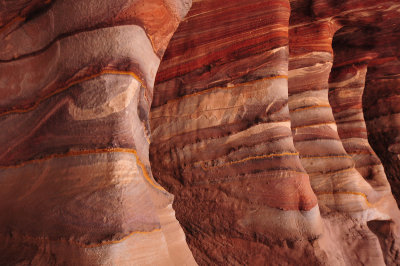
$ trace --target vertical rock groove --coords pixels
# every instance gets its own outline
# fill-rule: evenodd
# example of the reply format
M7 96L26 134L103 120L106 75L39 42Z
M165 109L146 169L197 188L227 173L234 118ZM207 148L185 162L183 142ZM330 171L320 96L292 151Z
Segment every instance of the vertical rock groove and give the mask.
M192 0L50 0L0 0L0 265L380 265L400 265L400 178L399 91L400 3L396 0Z
M175 206L177 217L185 228L188 241L198 263L203 265L212 263L245 264L276 262L283 259L291 250L274 248L269 242L294 240L301 250L306 248L297 240L316 238L320 233L320 219L316 198L310 187L309 178L301 164L292 139L288 106L288 27L290 8L288 1L202 1L194 3L185 20L178 29L170 43L158 72L151 116L152 142L150 151L153 172L162 185L175 195ZM275 259L262 255L277 252Z
M150 149L152 168L157 178L166 189L174 194L177 217L183 226L191 249L199 264L263 264L295 263L297 258L317 264L343 265L361 263L375 265L395 263L398 250L398 237L399 213L379 159L368 142L362 109L362 98L369 61L380 53L371 44L357 49L356 44L361 42L351 29L357 29L366 40L375 27L388 28L388 33L395 29L387 23L379 24L379 16L398 14L397 4L392 1L363 3L356 1L337 3L333 1L242 1L223 2L202 0L194 2L192 9L171 40L158 72L151 115L152 143ZM391 225L385 233L388 243L382 241L382 234L375 225L376 220L388 221ZM318 198L318 213L297 199ZM290 226L292 220L301 221L302 227L314 229L301 231ZM261 211L275 209L273 215L262 216ZM288 76L288 84L281 79L270 79L277 76ZM289 206L289 202L299 202L297 211ZM285 230L278 226L282 220L285 216ZM288 190L291 182L297 186L297 190ZM292 134L288 134L284 125L290 127ZM305 193L304 186L313 188ZM344 45L347 39L355 43ZM348 235L358 236L349 241Z

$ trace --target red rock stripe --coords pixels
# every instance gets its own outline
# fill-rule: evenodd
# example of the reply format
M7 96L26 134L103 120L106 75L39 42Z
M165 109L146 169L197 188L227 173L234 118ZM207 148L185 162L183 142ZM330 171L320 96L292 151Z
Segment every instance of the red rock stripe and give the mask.
M256 156L252 156L239 160L235 161L231 161L226 163L214 166L205 167L205 162L201 162L200 164L203 170L207 171L214 168L218 168L225 167L230 165L243 163L251 160L255 160L262 159L279 157L288 156L297 156L300 154L297 152L286 152L282 153L268 154Z
M114 153L127 153L132 154L136 157L136 162L142 170L144 176L148 183L157 189L165 192L165 189L157 184L153 180L150 176L146 169L145 165L141 162L137 154L136 150L132 149L124 148L108 148L106 149L98 149L90 150L72 151L61 154L53 154L43 158L27 161L19 164L13 165L0 165L0 169L4 169L17 168L22 167L28 164L32 164L39 163L49 160L57 158L62 158L74 156L78 156L91 154Z
M105 74L106 74L129 75L133 77L141 83L143 87L145 87L145 83L133 72L129 71L123 71L108 69L104 69L98 73L87 76L71 82L69 83L65 86L56 90L49 94L44 96L45 97L40 98L36 101L29 107L25 108L17 108L5 111L0 113L0 117L3 116L15 113L24 113L29 112L37 108L43 101L68 89L75 85L80 83L94 78Z
M84 248L95 248L104 246L109 245L117 244L122 242L135 235L140 234L150 234L156 232L160 232L162 228L155 228L154 230L148 231L135 231L131 232L125 236L120 239L116 240L110 240L104 241L97 243L86 243L74 240L60 238L62 239L52 239L43 236L39 237L24 235L19 235L18 233L18 237L23 239L24 240L32 241L36 243L39 242L45 241L50 242L59 242L67 244L71 244Z

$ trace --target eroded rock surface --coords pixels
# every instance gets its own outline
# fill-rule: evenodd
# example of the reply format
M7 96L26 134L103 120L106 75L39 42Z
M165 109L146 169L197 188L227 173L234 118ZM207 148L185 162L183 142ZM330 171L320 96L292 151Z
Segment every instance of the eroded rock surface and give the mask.
M158 72L151 114L152 143L150 150L153 172L157 180L175 196L176 216L183 226L196 261L200 264L288 264L370 265L399 264L399 211L394 200L379 152L368 140L369 122L364 120L366 90L373 71L396 80L396 70L378 66L373 62L391 52L391 66L397 62L394 46L398 46L399 4L395 1L267 1L203 1L194 1L192 8L171 40ZM397 182L395 157L391 156L391 183ZM384 153L389 153L384 141L377 141ZM387 121L388 127L393 127L395 122ZM383 129L378 125L372 132ZM375 93L379 93L378 86L374 86ZM371 43L373 38L382 40Z
M0 2L7 12L0 21L4 24L0 30L0 147L0 265L21 265L192 265L196 264L171 206L173 197L153 179L149 161L149 139L148 116L151 104L154 80L162 55L171 36L191 5L189 1L73 1L28 1ZM46 7L37 8L39 4Z
M400 107L400 3L396 0L288 0L193 0L92 0L0 1L0 253L0 264L13 265L392 265L400 265L400 214L396 200L400 203L400 132L398 115Z

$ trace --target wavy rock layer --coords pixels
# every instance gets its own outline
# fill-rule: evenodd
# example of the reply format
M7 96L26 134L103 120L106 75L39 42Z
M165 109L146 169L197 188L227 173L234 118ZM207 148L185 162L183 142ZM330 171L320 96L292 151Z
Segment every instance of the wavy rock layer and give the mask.
M343 3L332 1L203 1L196 1L173 37L161 63L157 77L151 115L152 143L150 149L152 168L157 180L175 196L176 215L184 228L190 248L199 264L268 264L291 263L345 265L361 264L376 265L397 265L399 258L399 212L391 192L386 172L393 186L397 181L395 155L387 163L372 140L383 136L373 132L382 129L384 121L373 130L369 130L369 117L364 120L366 90L377 80L378 73L393 81L399 71L377 63L390 56L384 64L394 65L396 55L385 50L396 51L400 10L396 1L347 1ZM395 150L382 145L387 141L375 140L384 153ZM382 107L376 107L368 112L378 111L388 114ZM383 85L372 85L377 95ZM371 37L382 40L370 45ZM383 139L392 139L391 135L384 135ZM384 120L393 128L395 123Z
M269 258L264 255L276 251L275 263L289 256L290 249L279 249L268 243L282 237L290 240L305 237L315 238L321 231L320 217L316 198L310 187L309 178L299 159L299 155L293 144L288 105L288 28L290 5L285 1L226 1L201 1L201 5L195 2L186 19L180 26L169 45L158 73L151 117L152 143L150 152L153 172L158 179L175 197L177 216L185 228L189 243L199 264L218 263L266 263Z
M153 179L149 161L149 139L148 116L152 99L154 79L164 50L175 29L189 7L185 1L116 1L108 3L89 0L81 1L67 0L43 3L16 1L15 6L6 5L7 14L2 16L0 38L0 122L2 130L0 134L0 243L0 265L130 265L134 264L161 265L190 265L195 264L171 205L173 196L167 192ZM38 12L31 13L42 5L47 5ZM14 13L18 3L22 9Z
M328 265L400 265L400 214L396 201L400 202L400 169L399 86L400 4L394 0L288 0L194 0L192 8L190 0L80 0L29 0L0 1L0 127L0 238L0 265L192 265Z

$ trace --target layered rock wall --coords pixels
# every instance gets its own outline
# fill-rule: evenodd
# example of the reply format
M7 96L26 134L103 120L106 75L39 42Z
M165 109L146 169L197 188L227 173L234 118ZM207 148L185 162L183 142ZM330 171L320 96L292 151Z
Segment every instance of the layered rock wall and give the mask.
M28 1L0 1L0 127L0 264L45 265L271 265L398 265L400 261L400 215L395 198L400 202L399 159L399 85L400 5L397 1L271 0L235 1L204 0L170 0L82 0Z
M151 104L154 80L161 57L172 34L191 5L186 1L69 1L40 2L41 9L36 10L36 2L18 1L12 5L1 3L15 18L2 17L0 52L0 176L0 264L47 265L120 265L143 264L172 265L195 264L171 205L173 197L153 179L148 157L149 139L148 116ZM13 8L24 8L14 15Z
M398 230L399 214L383 167L378 156L369 144L363 112L363 96L370 60L379 57L385 46L379 48L364 44L373 35L370 27L385 29L388 35L396 30L394 17L399 11L395 1L375 2L348 1L341 3L330 1L244 1L222 2L197 0L169 44L158 73L151 116L152 142L150 150L153 170L158 181L176 196L174 206L188 238L188 242L198 263L205 264L227 261L231 264L278 264L283 261L293 263L299 259L319 264L396 264L398 259ZM378 20L382 16L394 18L389 21ZM265 212L271 208L276 208L273 214Z
M180 26L169 45L158 74L151 116L152 142L150 152L153 172L162 185L175 195L175 204L178 218L186 229L189 243L199 264L225 263L229 264L278 262L289 256L290 249L278 249L268 242L281 238L292 240L300 238L316 238L321 232L320 216L315 195L311 189L308 176L299 159L299 155L293 144L288 105L288 29L290 6L287 1L202 1L194 4L184 22ZM273 252L277 253L274 258L264 256ZM301 256L301 253L290 257Z

